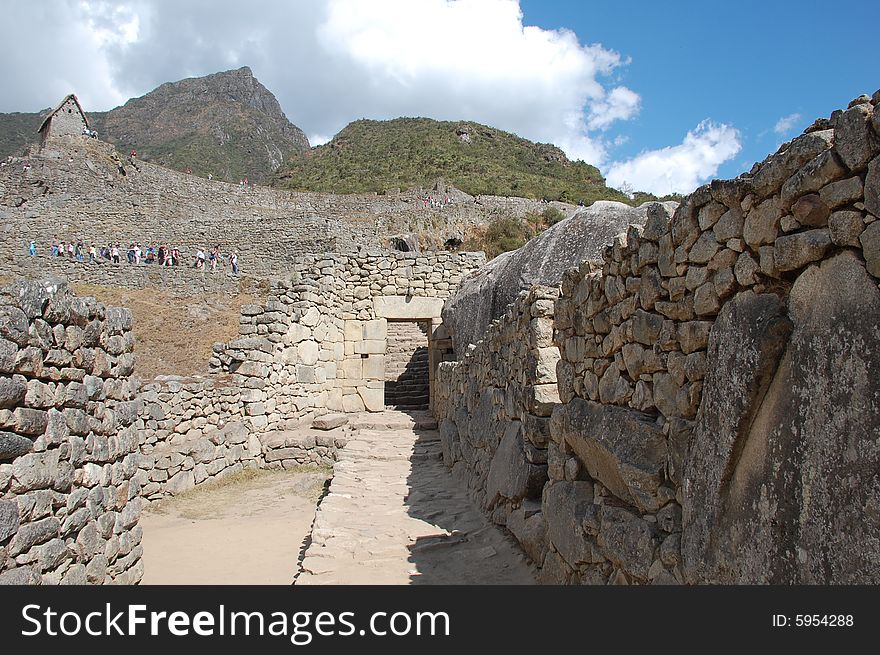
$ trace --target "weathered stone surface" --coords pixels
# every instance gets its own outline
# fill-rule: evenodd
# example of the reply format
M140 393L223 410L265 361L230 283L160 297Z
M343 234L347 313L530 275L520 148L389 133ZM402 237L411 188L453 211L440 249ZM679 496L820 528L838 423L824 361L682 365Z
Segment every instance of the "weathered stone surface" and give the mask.
M16 500L0 500L0 544L16 532L19 526L19 509Z
M28 550L35 545L43 543L59 535L60 523L55 517L49 517L41 520L21 525L10 541L8 547L8 551L11 556L15 556Z
M530 559L538 566L542 564L548 548L547 533L547 525L541 512L528 516L523 508L519 508L511 513L507 520L506 527L514 536Z
M443 309L443 322L452 335L456 349L464 349L468 343L475 343L481 339L492 320L499 318L520 292L536 284L556 286L565 271L586 259L599 260L605 246L611 243L615 235L625 232L629 224L644 225L647 219L649 203L636 209L617 202L599 201L545 231L517 251L502 254L466 280L446 303Z
M637 577L644 579L648 579L648 571L654 558L657 542L649 525L638 516L623 508L605 505L601 508L601 527L597 541L605 557Z
M746 217L743 230L743 238L748 245L755 248L763 244L773 243L777 236L779 229L779 224L782 213L777 199L773 198L765 201L753 208Z
M873 159L869 164L864 186L864 203L867 210L876 217L880 218L880 156Z
M542 513L547 525L547 534L551 542L562 557L569 565L574 566L581 562L590 563L594 558L592 546L581 525L586 513L594 511L593 498L593 483L584 481L559 481L545 487L542 502Z
M875 221L868 226L861 234L859 240L863 250L863 255L865 259L868 272L872 274L875 278L880 278L880 221Z
M836 211L831 216L829 220L829 230L831 239L834 244L840 246L845 246L860 247L860 243L859 238L865 228L861 212L851 211Z
M192 470L188 470L184 471L181 471L173 476L166 482L165 487L166 492L172 495L177 495L194 487L195 483L194 474Z
M820 229L802 232L777 238L775 244L775 264L777 269L781 271L797 270L812 262L822 259L832 244L828 230Z
M861 169L880 151L880 138L871 128L871 119L875 109L869 104L859 104L845 111L839 116L835 132L835 149L848 168L853 171Z
M40 585L42 581L41 577L38 572L29 566L21 566L0 573L0 586L15 585L13 586L30 585Z
M503 499L516 502L526 498L537 497L546 480L546 467L536 465L529 462L524 449L522 425L519 421L512 421L507 427L490 465L486 483L486 507L490 509Z
M792 213L799 223L804 226L817 227L822 227L826 225L831 211L831 207L823 199L819 194L807 194L794 203L791 209Z
M846 251L800 274L788 300L788 316L776 296L742 293L726 306L713 333L702 407L686 465L682 547L686 577L691 581L755 583L876 583L880 569L880 550L870 546L880 527L879 518L867 509L880 503L874 479L880 460L876 414L865 409L880 403L880 342L875 319L880 311L880 291L855 254Z
M443 419L439 427L444 464L451 468L455 462L461 460L461 454L459 442L459 433L455 423L448 419Z
M33 442L27 438L11 432L0 431L0 461L8 461L27 453L33 448Z
M312 425L313 428L326 431L341 427L347 424L349 419L345 414L327 414L313 420Z
M602 405L576 397L570 404L556 408L551 419L551 431L555 439L564 441L578 456L593 478L601 482L619 498L646 511L655 511L659 506L658 491L662 483L667 454L665 437L650 416L625 408Z

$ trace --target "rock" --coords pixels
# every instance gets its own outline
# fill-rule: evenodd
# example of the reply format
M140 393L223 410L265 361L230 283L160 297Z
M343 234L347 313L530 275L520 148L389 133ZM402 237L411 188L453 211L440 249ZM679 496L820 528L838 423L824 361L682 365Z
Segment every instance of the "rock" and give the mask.
M810 132L800 136L793 140L787 148L768 158L754 175L752 182L755 194L760 197L765 197L771 195L781 187L784 182L805 164L832 146L834 139L834 131L830 129Z
M187 470L185 471L180 471L168 480L165 485L165 491L171 495L178 495L194 487L195 483L194 474L192 470Z
M732 239L738 238L742 236L744 224L744 219L742 211L738 208L733 208L726 211L712 229L717 242L724 243Z
M42 579L38 572L29 566L20 566L0 573L0 586L5 586L12 585L16 586L29 585L41 585Z
M528 557L538 566L542 564L548 548L547 531L547 525L541 512L527 517L522 507L513 511L508 518L506 526L520 544Z
M779 237L775 243L775 265L778 270L783 271L797 270L813 262L823 258L832 245L831 239L828 230L818 229Z
M629 573L644 580L648 580L648 572L654 559L657 542L649 525L638 516L622 508L603 504L601 511L601 527L597 541L605 558L620 566Z
M0 431L0 461L7 461L12 460L31 451L33 447L33 442L27 438L10 432Z
M865 228L860 237L859 241L862 247L867 269L875 278L880 278L880 221L875 221Z
M7 408L13 408L23 404L27 394L28 386L26 379L22 376L17 375L10 377L0 377L0 409Z
M16 532L19 526L19 508L16 500L11 499L7 500L0 500L0 543L2 543Z
M863 508L880 505L874 478L880 464L880 450L876 437L880 426L877 415L864 409L880 402L880 346L875 319L880 313L880 292L855 253L846 251L807 269L795 280L786 309L776 296L741 293L726 305L713 330L702 404L685 469L682 554L685 574L689 582L816 584L875 584L880 578L880 549L872 545L880 528L880 518Z
M689 260L693 263L700 264L707 264L721 247L712 232L704 232L698 239L691 249L689 256Z
M873 159L869 164L864 186L864 203L867 210L876 217L880 217L880 156Z
M820 189L819 194L824 204L832 210L861 200L863 195L863 187L861 179L856 175L847 179L837 181L831 183ZM822 225L809 224L818 227Z
M860 243L859 238L865 228L865 226L861 212L849 211L836 211L831 216L829 220L829 229L831 241L836 245L841 246L845 246L860 247Z
M846 170L832 150L827 150L805 165L783 185L780 198L782 209L789 207L794 200L805 194L818 191L823 187L831 182L846 176Z
M439 427L441 444L444 463L447 467L451 468L455 462L461 460L461 452L459 442L459 433L455 423L448 419L443 419Z
M542 513L547 526L547 536L562 558L571 566L575 566L579 563L591 563L594 558L592 546L581 526L584 516L593 509L593 483L584 481L558 481L546 487L543 494Z
M58 536L60 529L60 525L59 520L53 517L49 517L41 520L21 525L13 536L8 545L8 551L10 556L15 556L27 551L35 545L44 543Z
M749 253L743 252L739 257L735 266L734 271L738 283L742 286L750 286L756 283L755 273L760 270L758 264Z
M599 201L558 223L530 241L517 251L504 253L464 280L454 295L449 298L443 308L443 323L451 333L456 351L463 352L467 344L474 344L482 338L491 322L500 317L521 292L535 285L557 286L566 270L577 266L584 259L599 260L606 245L611 243L615 235L625 231L629 224L645 225L651 203L635 208L617 202ZM663 222L659 212L657 221Z
M859 104L845 111L839 116L835 130L835 149L848 168L853 171L862 169L880 150L880 138L871 128L872 115L874 111L870 104Z
M603 405L576 397L572 402L555 410L551 422L551 432L557 441L564 441L584 464L592 478L600 482L619 498L646 511L654 511L660 507L659 489L663 481L663 472L667 458L666 439L651 416L626 408Z
M826 225L831 212L830 208L819 194L807 194L794 203L791 210L793 215L801 225L813 227L822 227Z
M763 244L773 243L778 234L782 213L777 198L771 198L754 207L746 216L743 231L743 237L746 243L754 249Z
M312 421L312 427L316 429L325 431L334 429L342 426L348 424L348 417L344 414L326 414L317 418Z
M526 456L523 444L522 424L518 421L512 421L508 425L491 461L486 482L486 508L490 509L503 500L516 502L528 498L537 498L547 479L546 467L530 463Z

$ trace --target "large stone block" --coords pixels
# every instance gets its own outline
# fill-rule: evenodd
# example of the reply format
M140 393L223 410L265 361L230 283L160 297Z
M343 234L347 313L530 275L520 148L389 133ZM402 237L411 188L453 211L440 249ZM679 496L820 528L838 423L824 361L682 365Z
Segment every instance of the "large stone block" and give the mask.
M551 431L556 441L564 441L575 453L593 478L599 481L620 499L645 511L657 511L662 501L659 491L664 479L664 470L667 459L667 449L665 437L653 417L627 408L603 405L576 397L569 404L555 408L551 422Z
M512 421L508 425L491 461L486 482L486 508L491 509L503 500L518 502L524 499L537 497L547 479L546 467L530 463L525 453L522 423L518 421Z
M880 515L869 508L880 506L875 474L880 468L880 418L869 408L880 406L880 342L876 319L880 312L880 291L856 254L844 251L819 265L807 268L795 281L786 308L775 295L739 294L725 306L712 332L702 403L686 460L684 479L682 555L686 577L690 582L807 584L847 583L876 584L880 579Z
M593 502L594 494L593 483L586 481L557 481L545 487L542 502L542 513L547 525L547 536L560 555L570 566L575 567L581 563L592 563L595 558L593 545L584 531L583 522L586 516L597 509Z
M386 319L425 319L440 318L443 307L443 299L432 297L410 296L375 296L373 300L373 308L376 317Z
M384 389L380 388L371 388L363 386L358 387L358 393L362 400L367 411L374 412L380 412L384 410Z
M640 517L625 509L608 505L601 507L601 526L597 540L604 556L627 572L643 580L648 579L648 571L651 566L658 543L649 524Z

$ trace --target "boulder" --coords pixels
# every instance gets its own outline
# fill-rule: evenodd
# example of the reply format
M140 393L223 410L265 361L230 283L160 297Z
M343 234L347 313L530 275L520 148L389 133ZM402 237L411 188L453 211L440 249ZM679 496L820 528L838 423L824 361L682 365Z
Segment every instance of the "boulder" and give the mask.
M682 555L685 575L688 582L798 584L877 584L880 580L880 515L874 509L880 505L876 474L880 467L880 416L874 409L880 405L880 339L875 318L880 314L880 291L856 253L845 251L818 265L810 266L797 278L786 305L774 295L743 292L725 305L711 334L702 402L686 457L683 482Z
M522 422L513 421L508 424L501 441L491 461L486 484L486 506L490 510L503 499L511 501L520 501L526 497L538 497L547 477L547 466L529 463L525 452Z
M557 407L551 420L551 431L556 441L564 441L584 464L592 478L600 482L620 499L645 511L656 511L663 502L659 495L668 454L665 437L652 416L623 407L604 405L576 397L569 404Z
M475 343L482 338L491 322L500 317L521 292L535 285L557 286L566 270L577 266L584 260L600 261L605 246L611 244L615 236L626 231L629 224L645 225L649 209L657 203L646 203L635 209L619 202L599 201L551 227L518 250L500 255L463 281L456 293L446 302L442 314L443 322L451 333L456 352L464 353L467 345ZM663 203L662 207L669 216L674 211L675 203Z

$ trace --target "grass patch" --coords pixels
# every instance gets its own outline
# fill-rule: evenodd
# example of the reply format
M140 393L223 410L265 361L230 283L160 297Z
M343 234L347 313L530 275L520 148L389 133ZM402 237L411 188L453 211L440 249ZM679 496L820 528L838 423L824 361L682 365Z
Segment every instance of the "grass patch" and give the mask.
M256 469L246 469L240 472L208 481L175 496L166 498L150 505L146 511L158 514L177 514L191 519L209 518L232 499L244 493L263 490L272 492L272 497L279 499L286 495L294 495L317 501L323 492L326 481L332 477L332 469L326 466L302 465L286 470Z
M181 297L156 289L127 289L85 284L73 284L74 291L81 296L93 296L106 305L126 307L132 311L135 341L136 373L141 379L151 379L162 373L186 376L206 373L214 342L229 342L238 336L241 305L262 303L264 298L254 294L255 290L232 296L217 294L204 294L186 297Z

